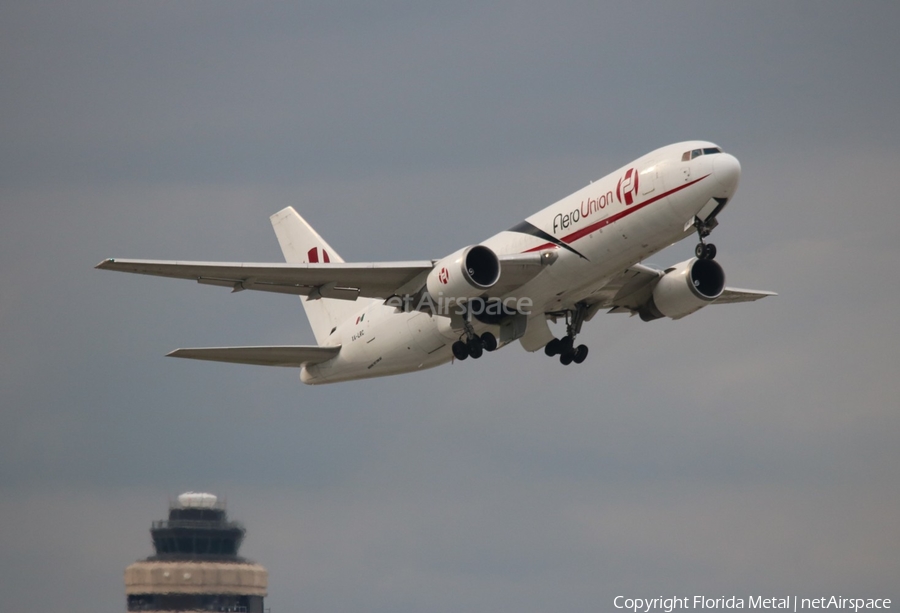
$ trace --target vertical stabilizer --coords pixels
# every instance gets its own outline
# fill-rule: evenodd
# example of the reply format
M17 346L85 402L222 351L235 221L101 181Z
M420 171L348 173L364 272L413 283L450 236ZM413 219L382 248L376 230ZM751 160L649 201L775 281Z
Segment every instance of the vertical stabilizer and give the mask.
M344 261L337 253L296 211L293 207L288 207L269 217L287 263L316 263L320 264L339 263ZM345 320L355 315L368 305L369 299L359 299L352 301L323 298L311 300L301 296L303 306L318 344L324 345L333 329Z

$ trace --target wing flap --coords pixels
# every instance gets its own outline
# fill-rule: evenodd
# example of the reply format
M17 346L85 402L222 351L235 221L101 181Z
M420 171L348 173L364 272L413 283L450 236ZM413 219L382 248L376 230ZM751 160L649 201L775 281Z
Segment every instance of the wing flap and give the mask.
M292 367L298 368L304 365L311 365L326 361L336 356L340 350L341 346L300 346L254 346L232 347L188 348L178 349L169 353L167 357L175 357L231 363L269 366Z

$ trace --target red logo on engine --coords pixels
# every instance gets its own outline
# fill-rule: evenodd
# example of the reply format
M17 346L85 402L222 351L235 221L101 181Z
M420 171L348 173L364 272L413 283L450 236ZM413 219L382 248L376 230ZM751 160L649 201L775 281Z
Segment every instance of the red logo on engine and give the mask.
M620 180L617 185L616 194L618 200L621 204L624 198L624 204L627 206L633 204L636 195L638 190L638 173L635 168L630 168Z
M319 249L316 247L314 247L308 251L308 263L319 263L319 257L318 253ZM322 248L322 263L330 263L330 259L328 253Z
M442 268L440 272L439 271L438 280L443 284L447 284L449 281L449 272L446 268Z

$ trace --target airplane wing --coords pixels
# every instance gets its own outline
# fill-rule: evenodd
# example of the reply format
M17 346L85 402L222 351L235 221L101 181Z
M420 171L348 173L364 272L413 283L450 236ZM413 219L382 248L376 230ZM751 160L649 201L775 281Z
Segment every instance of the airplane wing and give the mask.
M610 313L635 313L649 298L656 284L665 271L638 264L631 267L614 277L584 300L593 307L587 312L586 321L602 309L608 308ZM725 287L721 296L711 304L729 304L755 301L768 296L776 296L776 292Z
M338 354L341 346L302 346L257 346L235 347L193 348L178 349L167 354L170 357L176 357L232 363L287 367L298 367L315 364L329 360Z
M434 265L433 261L358 263L237 263L115 259L101 261L95 268L157 276L194 280L202 284L230 287L232 291L255 290L307 296L354 300L358 297L387 298L393 295L412 294L423 286ZM548 262L540 253L500 256L501 276L497 286L490 289L489 295L499 295L526 282L538 274Z
M727 304L745 302L750 302L758 300L768 296L777 296L776 292L735 288L726 287L720 297L715 300L713 304Z
M237 263L108 259L95 266L99 269L194 280L202 284L230 287L233 291L250 290L265 291L298 295L308 295L318 288L321 297L345 298L352 300L358 296L369 297L387 297L392 295L395 289L407 283L424 272L429 272L434 265L429 261L392 263L340 263L318 264L260 263Z

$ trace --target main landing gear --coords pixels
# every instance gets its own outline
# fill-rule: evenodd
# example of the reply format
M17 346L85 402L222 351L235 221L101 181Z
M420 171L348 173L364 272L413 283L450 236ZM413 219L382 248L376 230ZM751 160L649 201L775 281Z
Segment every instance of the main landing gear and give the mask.
M467 329L465 334L466 340L461 339L453 343L451 348L454 356L457 360L465 360L468 356L477 359L482 356L484 351L492 352L497 349L498 345L496 337L490 332L486 332L480 336L476 334L471 330L471 326L467 324Z
M560 339L553 338L545 347L545 355L552 357L558 355L561 364L568 365L572 363L581 364L586 358L588 354L588 347L582 344L575 347L575 338L581 329L588 306L578 302L574 310L567 310L558 314L564 314L566 319L567 335Z
M710 233L717 223L706 223L695 217L694 226L697 229L699 241L695 248L695 254L698 259L705 260L712 260L716 257L717 251L716 246L711 243L705 243L704 240Z

